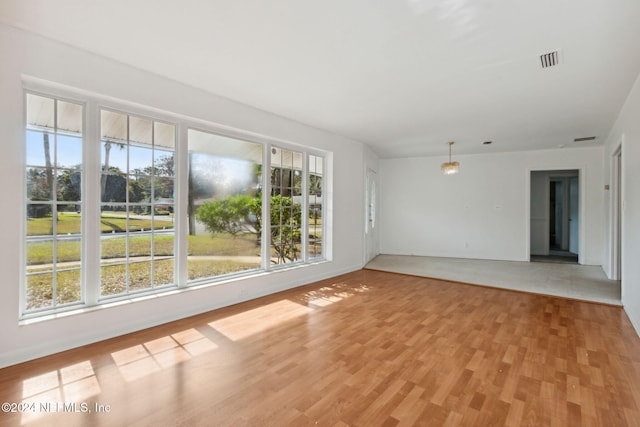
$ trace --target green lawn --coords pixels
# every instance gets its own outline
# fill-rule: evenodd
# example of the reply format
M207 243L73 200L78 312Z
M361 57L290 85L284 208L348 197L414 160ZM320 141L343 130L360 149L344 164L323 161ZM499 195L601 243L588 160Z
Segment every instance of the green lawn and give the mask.
M219 234L213 237L209 235L188 236L188 254L196 256L216 255L223 256L260 256L260 248L255 234L249 233L237 235L236 237L226 234Z
M259 264L240 262L229 260L190 260L188 264L188 280L205 277L211 277L255 268L259 268ZM52 273L45 273L28 276L27 286L27 309L45 308L51 306L53 297L52 278ZM80 291L80 270L70 270L57 273L57 304L73 303L81 300ZM102 296L117 295L126 292L126 265L120 264L104 268L101 280L101 292ZM143 262L129 264L129 291L149 289L153 286L149 280L150 263ZM154 270L155 286L174 283L173 259L157 261Z
M235 237L228 235L218 235L212 238L208 235L188 236L188 255L199 256L215 255L220 256L260 256L260 249L257 245L255 234L246 234ZM52 263L53 246L51 242L32 242L27 245L27 265L32 266ZM126 246L123 234L121 238L115 237L101 240L101 259L122 258L126 256ZM57 246L57 262L71 262L80 260L81 246L79 241L58 241ZM151 236L137 236L129 238L129 256L149 256L151 252ZM158 235L154 238L154 255L159 256L173 256L174 237L170 235Z
M77 234L81 232L81 214L64 212L57 215L57 230L58 234ZM101 233L121 232L126 231L127 227L126 219L123 214L103 214L101 217ZM53 228L53 217L45 217L43 218L30 218L27 222L27 236L47 235L51 235ZM152 226L152 221L148 219L129 218L129 231L151 230ZM155 229L169 229L173 228L173 223L164 216L156 216L154 224Z
M154 284L150 283L152 263L144 258L150 256L152 236L129 237L129 249L130 261L141 260L129 264L129 291L146 289L174 282L173 258L165 260L156 260L153 266ZM53 251L52 242L34 242L28 244L27 251L28 273L38 273L28 276L27 291L27 309L43 308L51 306L53 296L51 267ZM247 234L234 236L221 234L213 237L209 235L188 236L188 255L193 256L259 256L261 252L255 234ZM80 241L58 241L57 246L57 261L68 263L62 267L70 270L57 272L57 304L72 303L80 300ZM101 295L116 295L126 292L127 274L126 265L120 264L118 259L126 256L126 240L123 233L122 237L106 238L101 240L101 259L113 261L114 265L105 265L101 270ZM260 262L236 261L232 259L202 259L188 259L188 279L192 280L260 268ZM173 256L174 235L158 235L153 237L154 253L158 257Z
M217 235L213 238L208 235L188 236L188 255L193 256L260 256L260 248L257 244L256 236L252 234L234 236L228 235ZM51 242L32 242L27 245L27 265L30 266L29 271L34 271L34 266L52 264L53 246ZM116 237L101 240L101 259L126 258L126 242L123 234L121 238ZM57 262L76 262L80 260L81 248L80 241L63 241L57 241ZM151 236L136 236L129 239L129 256L133 258L151 256ZM159 256L174 256L174 235L158 235L153 237L154 241L154 255ZM276 256L275 252L271 255Z

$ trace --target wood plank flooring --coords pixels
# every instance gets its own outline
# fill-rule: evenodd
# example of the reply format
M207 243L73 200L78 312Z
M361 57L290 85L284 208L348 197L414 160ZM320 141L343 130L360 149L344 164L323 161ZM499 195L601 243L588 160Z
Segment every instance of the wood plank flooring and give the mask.
M640 342L622 308L376 271L362 270L322 282L0 370L0 402L13 402L23 413L0 413L0 426L145 426L149 425L210 426L412 426L640 426Z

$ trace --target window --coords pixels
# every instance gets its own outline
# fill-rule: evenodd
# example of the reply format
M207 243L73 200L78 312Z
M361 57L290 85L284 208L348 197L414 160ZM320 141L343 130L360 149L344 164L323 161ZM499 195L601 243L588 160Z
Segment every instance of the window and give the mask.
M100 123L101 165L102 171L100 183L101 204L100 209L101 237L100 241L101 253L101 296L127 294L135 291L146 290L174 283L174 174L175 125L123 113L101 109Z
M82 301L81 283L82 209L82 163L83 141L83 105L43 96L26 93L26 251L25 310L34 310L52 308Z
M301 259L302 217L302 191L303 153L274 147L271 150L271 163L270 167L271 189L270 207L271 215L270 240L271 248L271 263L276 264L285 264L297 262Z
M188 130L189 171L188 218L188 280L193 281L227 274L259 269L262 265L261 256L261 173L263 161L262 145L195 130Z
M324 233L323 228L323 188L324 164L323 157L314 155L309 155L308 170L308 200L309 226L308 255L310 259L319 258L323 256L323 247L322 238Z
M233 137L217 133L213 125L210 130L194 130L186 120L169 115L149 114L137 106L132 112L110 99L108 109L99 97L71 95L67 98L25 91L26 123L24 285L21 291L23 316L33 317L74 307L97 306L104 302L176 288L220 282L230 276L245 275L325 259L323 218L325 159L322 154L254 138L242 138L242 132L235 132Z

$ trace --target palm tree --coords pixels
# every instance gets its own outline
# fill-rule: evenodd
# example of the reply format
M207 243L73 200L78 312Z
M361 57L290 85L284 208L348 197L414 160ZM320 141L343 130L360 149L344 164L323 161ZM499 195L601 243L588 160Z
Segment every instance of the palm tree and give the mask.
M101 178L101 198L103 198L106 192L106 188L110 165L109 163L110 153L113 144L119 145L120 150L124 149L125 145L126 144L113 142L114 141L105 140L104 143L105 154L104 161L103 170ZM102 200L103 202L106 200Z
M43 135L44 152L45 156L46 172L46 177L47 189L51 198L54 194L53 189L53 169L51 159L50 148L49 135L47 131Z

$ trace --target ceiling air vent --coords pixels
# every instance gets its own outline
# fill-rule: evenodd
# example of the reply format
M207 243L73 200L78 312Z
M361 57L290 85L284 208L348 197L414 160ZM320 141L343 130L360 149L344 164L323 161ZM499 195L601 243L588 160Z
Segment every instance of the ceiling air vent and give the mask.
M574 142L578 142L591 141L596 139L596 137L594 136L589 136L591 137L586 137L576 138L575 137Z
M560 55L559 57L559 51L556 50L545 54L540 55L540 63L542 68L547 68L555 66L559 64Z

